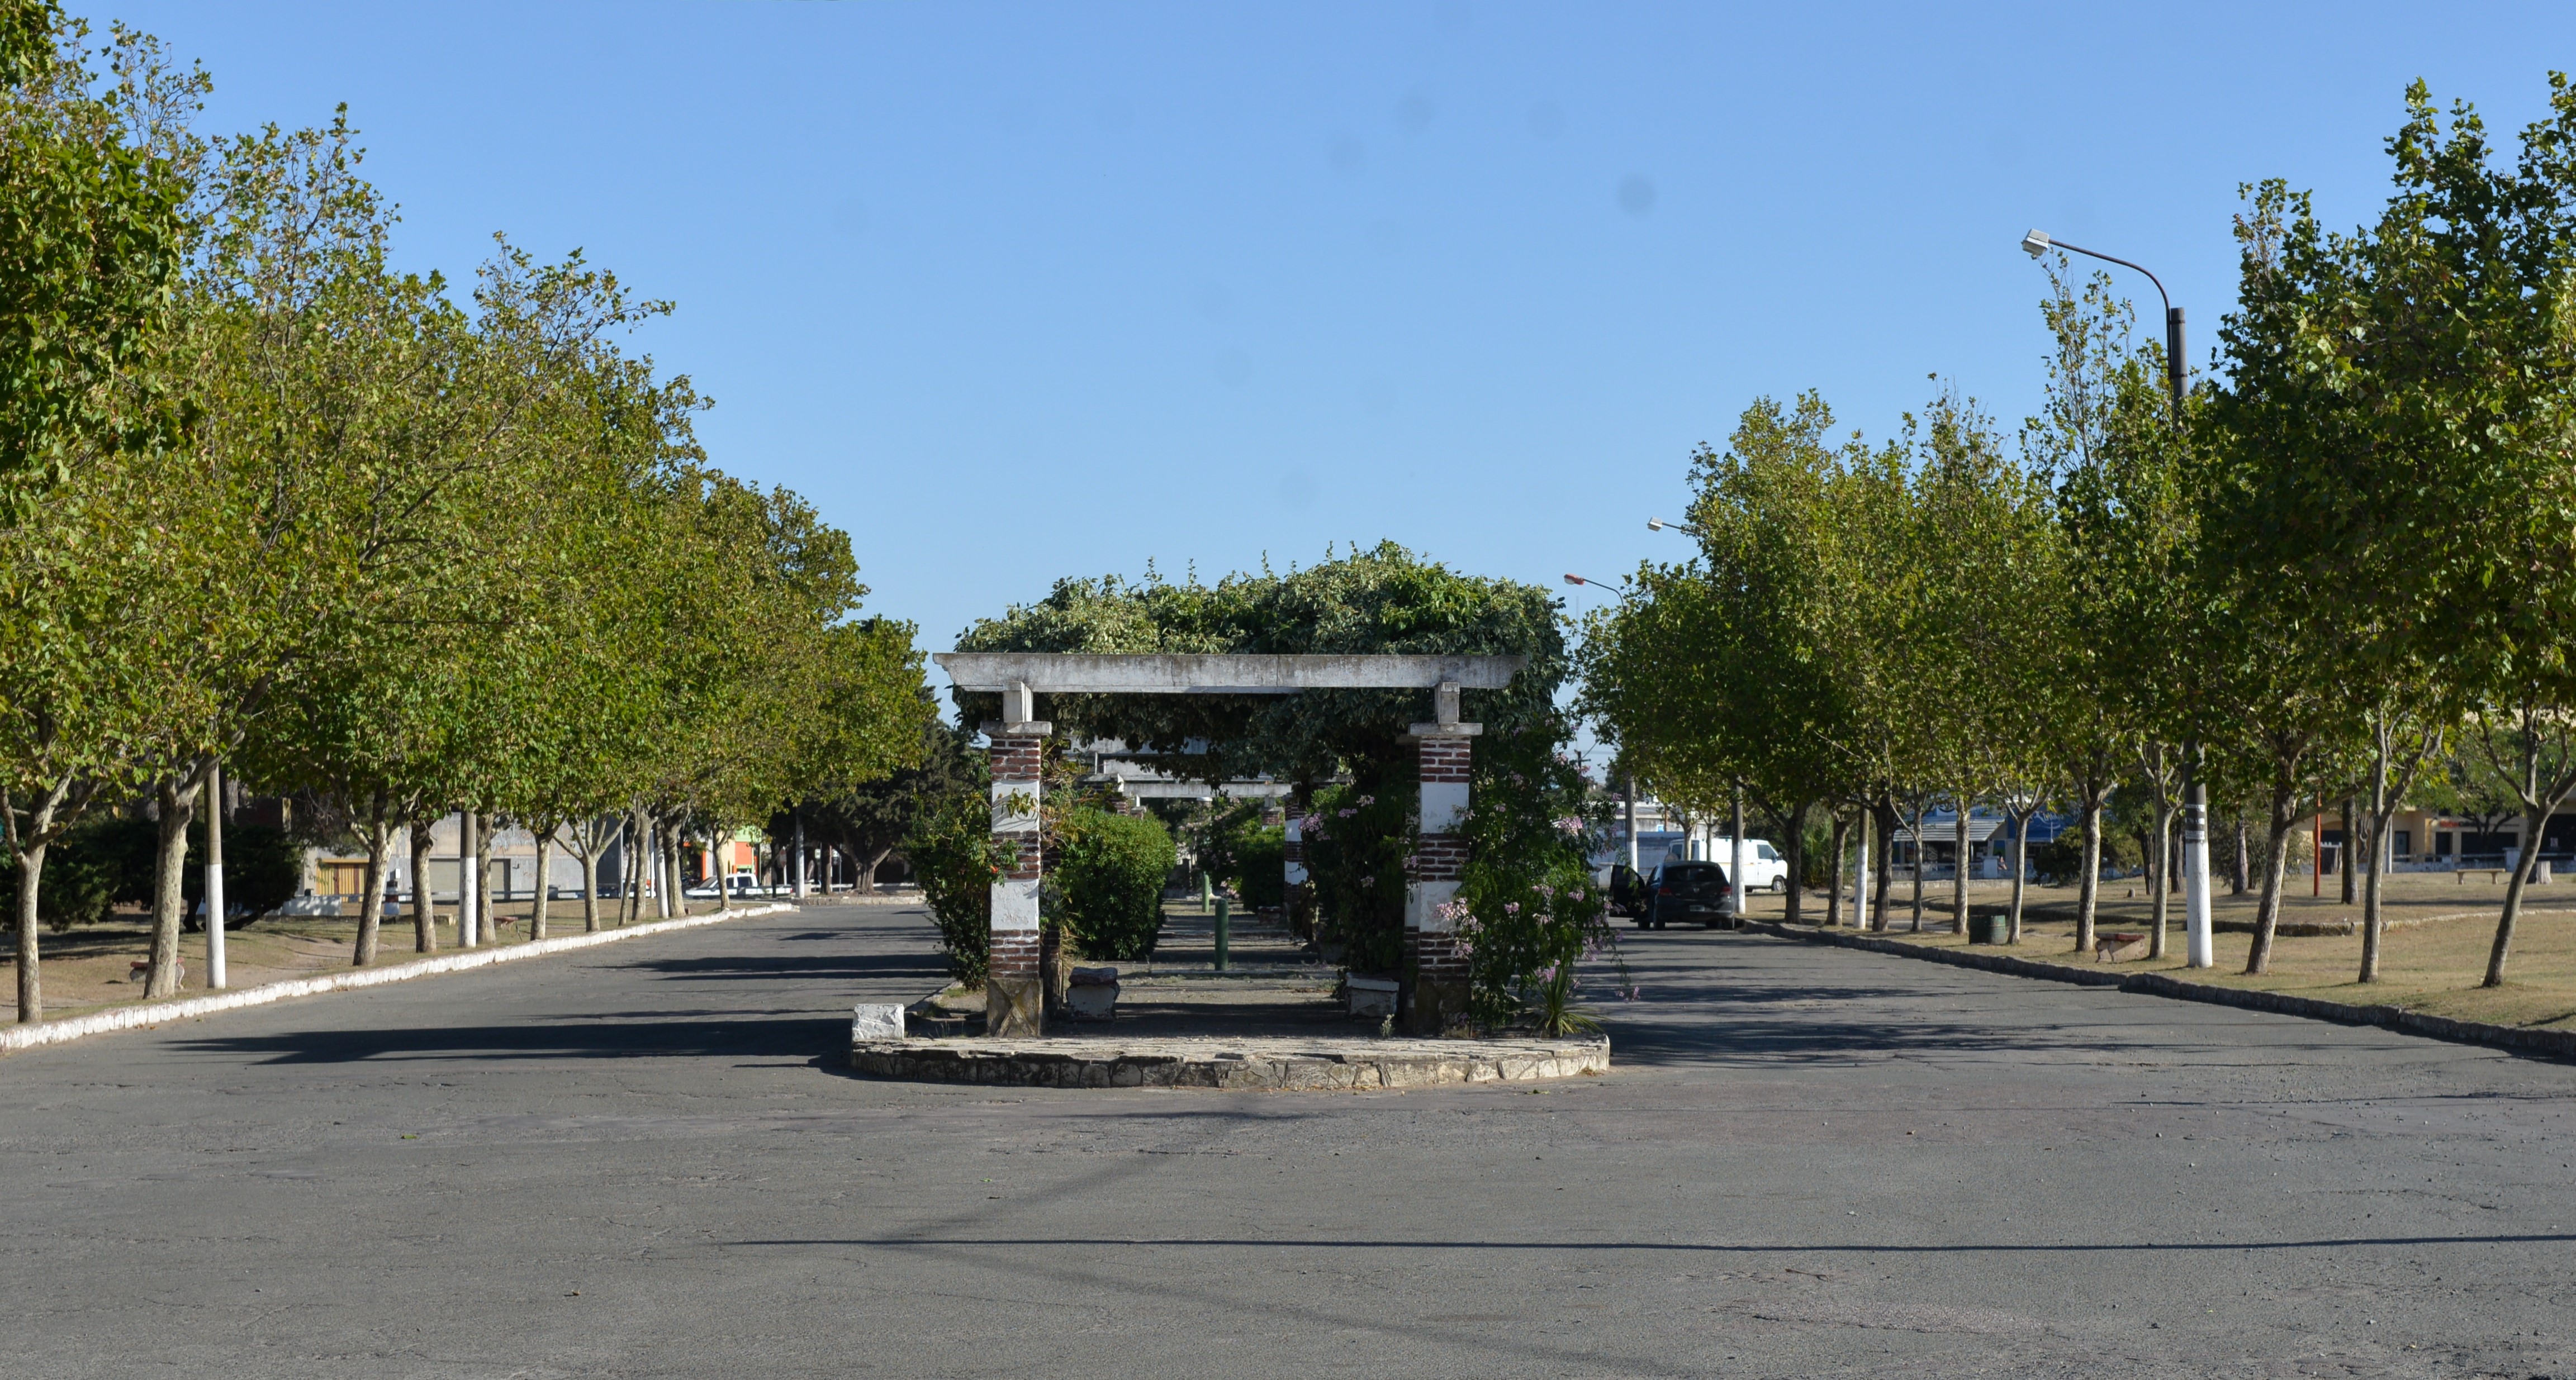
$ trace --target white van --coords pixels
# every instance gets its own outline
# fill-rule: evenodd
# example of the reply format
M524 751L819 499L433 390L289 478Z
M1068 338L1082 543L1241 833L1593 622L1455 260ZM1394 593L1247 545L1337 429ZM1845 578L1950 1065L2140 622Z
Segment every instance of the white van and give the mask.
M1736 880L1740 890L1739 894L1765 890L1784 894L1788 889L1788 866L1785 858L1767 840L1747 839L1745 843L1744 877ZM1708 841L1705 860L1732 867L1733 840L1719 836ZM1685 846L1677 844L1667 850L1666 861L1680 861L1688 859Z

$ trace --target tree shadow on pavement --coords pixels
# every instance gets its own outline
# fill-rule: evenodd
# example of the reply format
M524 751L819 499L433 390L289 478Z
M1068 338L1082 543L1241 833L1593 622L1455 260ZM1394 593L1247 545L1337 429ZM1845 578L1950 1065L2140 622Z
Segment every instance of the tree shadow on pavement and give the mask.
M769 1016L724 1012L695 1018L660 1012L641 1019L578 1019L530 1024L327 1030L268 1035L208 1038L181 1042L183 1051L280 1064L434 1060L587 1060L684 1057L802 1056L848 1043L847 1017Z

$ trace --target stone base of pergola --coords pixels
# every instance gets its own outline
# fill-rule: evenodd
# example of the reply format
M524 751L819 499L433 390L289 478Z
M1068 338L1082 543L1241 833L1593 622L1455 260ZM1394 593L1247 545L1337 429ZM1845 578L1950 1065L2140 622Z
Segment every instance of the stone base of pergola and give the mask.
M1128 1040L1106 1037L1055 1036L1036 1041L981 1037L944 1039L888 1038L854 1039L849 1062L857 1072L888 1078L1001 1086L1072 1088L1187 1088L1266 1091L1353 1091L1540 1081L1605 1074L1610 1066L1609 1041L1603 1036L1574 1039L1173 1038Z

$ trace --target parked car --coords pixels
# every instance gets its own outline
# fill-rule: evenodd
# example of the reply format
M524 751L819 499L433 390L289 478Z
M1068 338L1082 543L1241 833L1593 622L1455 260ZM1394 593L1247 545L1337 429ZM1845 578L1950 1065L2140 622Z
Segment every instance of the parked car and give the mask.
M1713 862L1666 862L1655 876L1649 908L1639 922L1641 928L1661 929L1674 922L1698 922L1705 928L1732 927L1736 921L1732 889L1721 866Z
M741 871L726 877L726 889L735 899L769 895L772 889L762 885L753 872ZM685 889L684 895L691 898L710 899L718 894L712 882L702 881Z
M1744 882L1748 891L1769 891L1785 895L1789 886L1787 861L1768 840L1747 838L1745 842ZM1732 858L1733 839L1715 838L1709 842L1709 858L1723 862Z

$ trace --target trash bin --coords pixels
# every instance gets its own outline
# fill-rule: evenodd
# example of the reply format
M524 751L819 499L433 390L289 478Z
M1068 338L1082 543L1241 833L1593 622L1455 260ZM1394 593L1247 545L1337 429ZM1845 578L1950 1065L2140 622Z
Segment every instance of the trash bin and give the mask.
M1969 943L1979 945L2005 945L2009 939L2009 916L1999 912L1980 915L1972 913L1969 928Z

